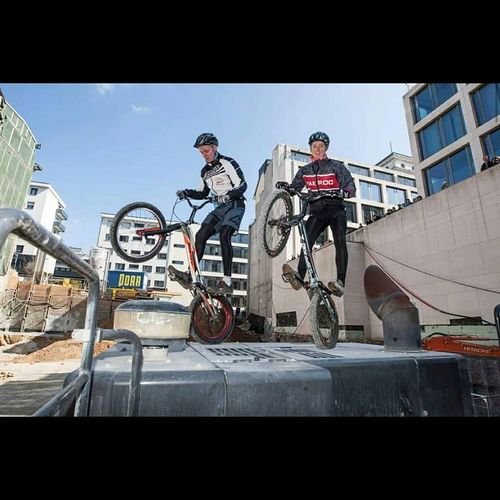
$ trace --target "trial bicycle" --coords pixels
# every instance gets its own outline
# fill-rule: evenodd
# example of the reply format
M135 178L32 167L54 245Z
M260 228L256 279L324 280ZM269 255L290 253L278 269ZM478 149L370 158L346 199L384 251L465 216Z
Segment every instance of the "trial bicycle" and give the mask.
M126 205L118 211L112 222L110 229L111 244L115 252L122 258L128 262L137 263L145 262L153 258L164 248L167 235L180 229L183 235L192 281L181 280L171 265L167 268L170 278L177 281L192 294L193 298L189 306L191 313L191 334L194 339L202 343L213 344L221 343L231 335L235 323L235 319L232 307L228 299L224 295L209 288L205 283L201 274L192 232L189 226L194 223L195 214L207 204L215 200L211 197L200 205L194 205L188 198L184 198L192 209L189 220L167 225L164 216L158 208L147 202L136 202Z
M299 231L301 245L304 252L306 266L310 277L308 295L310 299L309 318L312 337L317 347L329 349L336 347L339 331L339 321L337 311L332 296L332 292L319 280L315 265L311 257L311 245L307 239L304 221L309 203L325 196L324 194L319 195L307 193L302 193L289 186L285 189L278 189L273 191L263 210L263 217L260 229L260 238L263 249L270 257L276 257L283 251L290 235L292 227L297 226ZM300 214L294 215L291 194L295 194L302 201ZM341 193L337 194L330 194L325 197L340 198ZM283 274L284 281L288 281Z

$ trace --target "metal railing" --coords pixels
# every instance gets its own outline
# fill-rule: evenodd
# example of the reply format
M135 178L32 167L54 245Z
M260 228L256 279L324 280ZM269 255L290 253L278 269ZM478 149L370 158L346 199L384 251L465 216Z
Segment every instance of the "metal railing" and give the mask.
M500 347L500 304L499 304L495 306L494 311L495 326L496 326L497 333L499 344Z
M2 208L0 212L0 250L8 237L12 233L23 239L55 258L63 262L86 278L88 282L88 296L86 312L82 353L78 376L35 413L34 416L49 415L54 415L58 413L63 405L76 400L74 412L74 416L88 416L89 412L90 392L92 377L93 352L95 343L98 336L97 321L99 294L99 276L93 268L79 257L58 238L39 224L27 213L18 209ZM133 358L127 415L136 415L138 411L140 383L142 366L142 346L138 337L132 332L124 330L100 330L102 337L108 339L124 339L130 341L133 347Z

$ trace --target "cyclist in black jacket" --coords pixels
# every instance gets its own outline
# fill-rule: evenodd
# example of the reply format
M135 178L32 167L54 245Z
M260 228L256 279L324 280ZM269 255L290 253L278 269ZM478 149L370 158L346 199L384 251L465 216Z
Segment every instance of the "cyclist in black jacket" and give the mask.
M325 132L314 132L309 139L309 144L311 151L311 162L298 170L291 184L284 182L278 182L275 186L279 189L285 189L291 187L300 192L306 186L311 194L316 194L320 197L309 205L309 217L305 225L307 237L311 248L320 234L328 225L331 229L333 234L336 256L337 279L328 283L328 288L339 297L343 295L347 270L348 256L346 240L347 220L343 198L354 197L356 192L355 184L350 172L343 163L328 158L326 152L331 141ZM287 278L294 289L308 288L308 284L304 279L307 269L303 252L301 252L298 265L298 271L294 271L288 264L283 264L283 273Z
M198 148L206 163L201 172L201 183L198 189L187 189L176 191L177 196L181 198L204 199L212 192L217 196L216 208L206 217L196 235L195 242L197 257L200 262L203 257L206 243L209 238L219 232L224 274L223 279L219 282L217 291L230 294L234 292L231 279L232 271L233 249L231 242L231 236L238 230L245 211L245 199L243 195L247 187L242 170L234 159L221 155L218 151L218 139L211 133L203 133L195 140L194 147ZM179 279L180 284L192 281L189 273L180 271L170 266L170 268Z

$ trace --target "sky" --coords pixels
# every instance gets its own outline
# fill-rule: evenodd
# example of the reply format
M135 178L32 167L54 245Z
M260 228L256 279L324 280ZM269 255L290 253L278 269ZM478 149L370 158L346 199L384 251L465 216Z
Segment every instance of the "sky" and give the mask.
M124 205L136 201L146 201L156 205L169 219L176 197L175 190L198 187L204 161L193 143L201 132L213 132L219 140L219 152L236 160L242 169L248 184L246 212L240 228L245 229L255 220L253 196L259 169L279 142L307 148L308 137L315 131L325 131L332 140L328 154L374 165L392 151L411 155L402 97L408 90L405 84L89 84L0 84L5 98L28 124L41 148L36 150L35 161L43 166L43 171L34 173L33 180L50 183L65 203L68 216L63 242L87 251L97 243L101 212L114 213ZM186 218L190 212L185 202L176 207L176 214ZM207 205L195 220L200 223L211 209Z

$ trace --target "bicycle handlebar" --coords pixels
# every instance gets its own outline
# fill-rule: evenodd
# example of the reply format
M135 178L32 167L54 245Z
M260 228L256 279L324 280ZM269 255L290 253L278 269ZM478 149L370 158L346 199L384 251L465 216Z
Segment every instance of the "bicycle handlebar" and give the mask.
M303 193L289 186L285 190L290 194L297 195L300 199L309 201L313 201L320 198L327 197L340 199L344 199L343 191L339 189L338 192L321 193L315 194L317 193Z
M210 196L205 199L206 201L200 205L195 205L192 203L188 197L182 198L187 201L190 207L195 210L195 211L200 209L206 205L207 203L212 202L212 204L217 197L215 196Z

